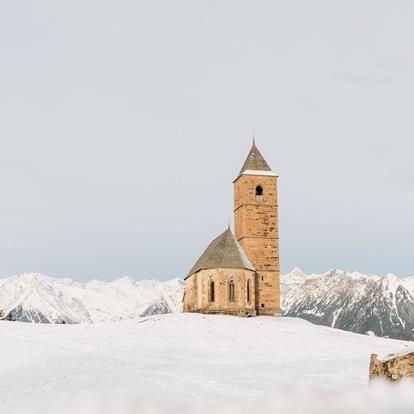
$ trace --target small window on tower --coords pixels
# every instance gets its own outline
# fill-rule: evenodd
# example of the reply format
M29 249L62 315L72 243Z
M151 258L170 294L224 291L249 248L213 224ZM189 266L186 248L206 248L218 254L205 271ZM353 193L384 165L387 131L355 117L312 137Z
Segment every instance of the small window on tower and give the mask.
M263 189L259 184L256 188L255 192L256 194L256 200L257 202L261 202L263 198Z

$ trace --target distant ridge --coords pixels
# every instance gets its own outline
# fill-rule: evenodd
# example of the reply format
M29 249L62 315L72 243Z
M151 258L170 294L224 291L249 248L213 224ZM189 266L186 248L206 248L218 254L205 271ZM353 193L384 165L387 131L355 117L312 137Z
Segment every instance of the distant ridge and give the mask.
M151 280L140 281L125 277L109 283L95 280L84 283L76 282L68 278L54 278L37 274L22 274L0 280L0 310L3 319L8 319L27 322L50 323L91 323L109 321L117 321L155 314L177 312L181 306L183 280L176 279L166 282Z
M282 276L281 283L282 309L285 316L299 317L314 323L328 326L358 333L408 340L414 340L414 278L399 278L392 274L383 277L334 269L320 275L306 275L298 267L291 272Z
M85 283L76 282L68 278L54 278L37 274L23 274L0 279L0 312L4 312L2 318L20 321L44 323L91 323L123 320L158 314L180 312L184 283L181 279L175 279L165 282L154 280L136 280L126 277L108 283L96 280ZM384 277L334 269L319 275L307 275L297 267L288 273L281 276L282 309L285 316L299 317L314 323L358 333L408 340L414 340L414 278L400 278L391 274Z

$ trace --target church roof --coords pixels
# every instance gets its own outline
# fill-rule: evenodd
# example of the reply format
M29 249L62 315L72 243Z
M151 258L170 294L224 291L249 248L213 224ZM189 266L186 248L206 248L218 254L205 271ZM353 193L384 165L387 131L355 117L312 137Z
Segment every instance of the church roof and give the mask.
M254 140L250 151L238 176L245 174L270 175L275 176L270 167L265 160L256 145Z
M255 269L249 260L247 256L229 228L210 243L208 247L197 261L190 271L187 276L188 277L197 272L204 269L227 268L237 268L255 271Z

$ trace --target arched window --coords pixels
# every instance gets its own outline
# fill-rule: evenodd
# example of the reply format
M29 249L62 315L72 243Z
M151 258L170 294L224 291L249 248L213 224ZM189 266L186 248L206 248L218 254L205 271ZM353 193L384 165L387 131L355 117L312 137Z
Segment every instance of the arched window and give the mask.
M256 188L255 192L256 196L256 201L258 202L262 201L263 197L263 189L259 184Z
M247 290L247 303L250 303L250 280L248 280L247 283L246 292Z
M233 281L230 281L229 284L229 300L230 302L234 302L235 300L235 285Z
M209 301L211 302L215 302L215 288L214 281L211 281L209 285Z

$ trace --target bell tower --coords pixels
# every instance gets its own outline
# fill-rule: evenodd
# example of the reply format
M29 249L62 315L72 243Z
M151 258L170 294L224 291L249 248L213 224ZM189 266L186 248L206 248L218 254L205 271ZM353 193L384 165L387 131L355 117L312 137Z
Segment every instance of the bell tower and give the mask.
M258 149L253 138L253 145L238 176L234 181L234 205L235 235L241 246L256 270L255 283L255 290L256 310L258 315L281 316L280 301L279 239L278 227L277 176L270 168Z

